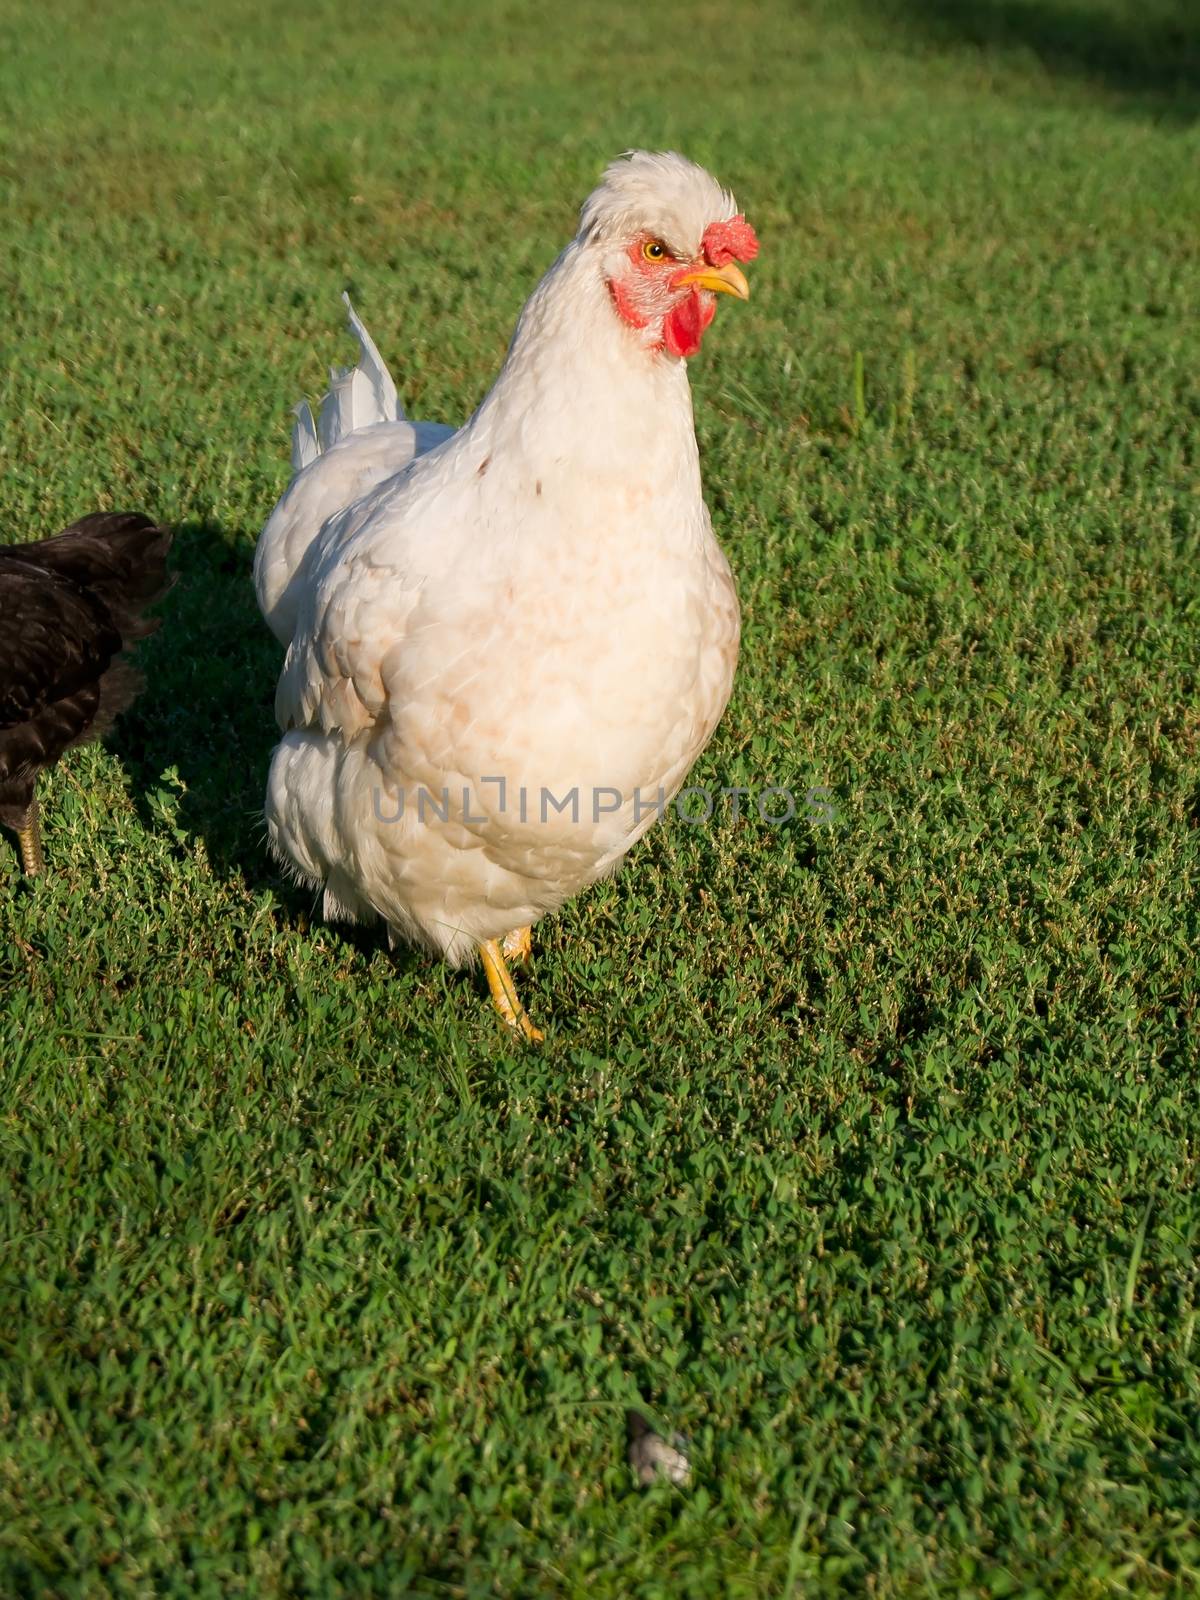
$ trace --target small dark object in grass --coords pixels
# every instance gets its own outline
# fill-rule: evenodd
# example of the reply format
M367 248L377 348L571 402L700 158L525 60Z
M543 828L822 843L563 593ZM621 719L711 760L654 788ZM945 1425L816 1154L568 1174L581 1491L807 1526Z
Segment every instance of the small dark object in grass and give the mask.
M653 1429L647 1419L638 1411L631 1409L626 1412L626 1429L628 1444L628 1459L641 1485L648 1486L659 1480L665 1480L684 1488L690 1481L690 1463L685 1451L685 1441L680 1434L674 1434L669 1442Z

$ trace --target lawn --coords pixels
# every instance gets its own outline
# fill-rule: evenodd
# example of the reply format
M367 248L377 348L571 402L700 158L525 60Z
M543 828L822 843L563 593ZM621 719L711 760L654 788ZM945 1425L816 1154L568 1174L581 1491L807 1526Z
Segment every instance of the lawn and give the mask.
M584 11L511 0L425 5L8 1L0 15L0 179L4 232L0 529L39 537L94 506L144 508L177 526L177 583L143 655L147 690L104 745L71 754L43 787L49 876L33 885L0 845L0 1595L664 1597L1187 1595L1200 1583L1200 698L1200 253L1200 28L1192 0L774 0L744 7L618 0ZM490 383L517 313L607 158L632 144L680 148L730 182L763 241L749 306L724 304L692 375L708 498L742 591L745 645L733 700L696 782L830 788L834 813L769 827L754 812L654 830L618 877L540 927L523 992L547 1043L518 1050L495 1023L481 981L321 919L266 857L260 814L279 652L257 618L249 578L254 537L287 479L288 407L350 353L338 294L349 286L417 417L462 420ZM624 1456L627 1405L690 1440L692 1486L639 1488Z

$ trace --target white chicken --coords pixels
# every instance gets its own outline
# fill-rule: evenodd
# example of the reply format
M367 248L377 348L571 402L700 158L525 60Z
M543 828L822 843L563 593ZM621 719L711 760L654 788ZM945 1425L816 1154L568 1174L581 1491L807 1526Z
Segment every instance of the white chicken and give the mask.
M740 632L736 589L703 500L687 370L723 292L745 300L749 288L737 263L757 255L758 241L729 194L704 170L674 153L632 152L610 165L582 209L579 230L526 303L500 374L475 413L460 430L403 420L390 374L351 308L361 352L356 370L335 374L316 426L303 405L293 438L294 478L258 539L254 577L261 612L287 650L275 706L283 737L272 755L265 810L271 848L301 881L323 888L327 917L383 917L392 933L431 948L455 966L481 955L495 1008L526 1039L541 1038L517 996L506 960L528 956L531 924L613 869L674 795L713 733L731 692Z

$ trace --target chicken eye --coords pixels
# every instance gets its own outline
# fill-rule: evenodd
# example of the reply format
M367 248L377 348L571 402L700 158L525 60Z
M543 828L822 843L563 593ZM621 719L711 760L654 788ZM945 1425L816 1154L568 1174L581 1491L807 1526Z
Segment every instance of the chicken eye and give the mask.
M646 261L657 262L665 260L668 253L664 244L659 241L648 241L643 248L643 254Z

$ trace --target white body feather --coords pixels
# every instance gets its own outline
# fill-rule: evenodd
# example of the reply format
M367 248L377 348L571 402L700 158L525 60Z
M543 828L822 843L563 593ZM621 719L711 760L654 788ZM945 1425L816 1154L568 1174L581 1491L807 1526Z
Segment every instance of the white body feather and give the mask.
M254 570L260 606L288 650L275 705L284 736L272 759L265 810L272 849L304 880L325 887L327 915L381 915L393 929L460 963L483 941L538 919L614 866L677 790L714 729L730 693L740 628L734 587L703 502L685 362L654 354L612 313L595 227L568 246L526 306L501 374L474 416L457 434L400 421L394 388L373 377L374 347L361 329L366 375L352 402L356 430L343 438L335 421L345 409L327 399L321 430L306 429L297 450L302 467L261 535Z

